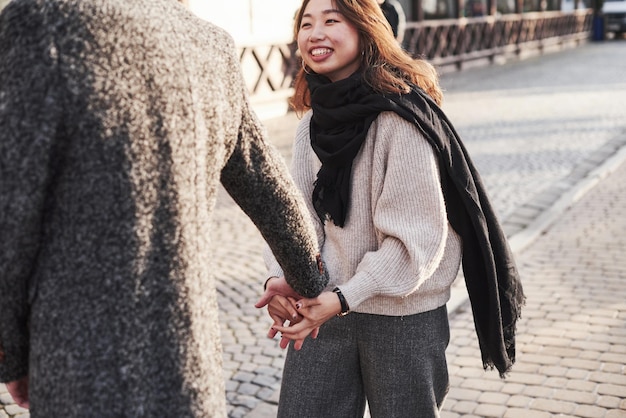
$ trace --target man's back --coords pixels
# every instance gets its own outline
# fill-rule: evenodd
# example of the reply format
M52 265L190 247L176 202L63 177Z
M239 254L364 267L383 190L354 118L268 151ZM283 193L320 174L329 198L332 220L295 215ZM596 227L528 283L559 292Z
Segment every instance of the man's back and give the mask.
M32 416L97 417L142 416L225 416L216 290L211 275L210 232L211 214L220 180L266 233L278 228L281 207L256 208L250 196L267 196L290 185L283 177L266 179L262 174L282 169L282 162L262 139L258 122L249 110L232 39L221 30L198 19L173 0L23 0L6 7L0 27L0 150L2 173L0 224L4 242L0 246L0 349L6 351L6 364L0 363L0 379L11 380L30 370ZM306 234L302 235L300 261L314 251L314 244ZM31 311L12 308L26 293ZM12 354L29 350L30 363Z

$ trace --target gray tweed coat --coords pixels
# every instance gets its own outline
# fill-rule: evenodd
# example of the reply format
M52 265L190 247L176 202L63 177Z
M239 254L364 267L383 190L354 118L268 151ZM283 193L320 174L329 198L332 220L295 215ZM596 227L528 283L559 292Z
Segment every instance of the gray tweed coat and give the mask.
M0 381L5 382L30 375L31 417L221 417L226 416L216 292L211 267L211 216L220 182L255 223L284 267L289 283L303 295L316 296L327 282L317 269L314 232L281 158L264 139L261 126L250 109L233 40L221 30L196 18L174 0L15 0L0 14Z

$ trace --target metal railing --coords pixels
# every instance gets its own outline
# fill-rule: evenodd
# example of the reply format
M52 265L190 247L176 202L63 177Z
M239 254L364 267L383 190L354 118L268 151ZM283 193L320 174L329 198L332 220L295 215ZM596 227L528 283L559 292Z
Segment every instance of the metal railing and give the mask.
M464 62L482 58L493 59L498 56L519 55L526 51L541 51L547 47L557 46L572 42L580 42L588 39L591 33L593 16L591 11L578 11L574 13L548 12L541 12L469 18L411 22L407 24L404 47L413 56L427 59L436 66L456 65L459 69Z
M480 59L493 60L499 56L521 55L525 52L542 52L545 48L562 46L566 44L583 42L591 37L593 15L590 10L580 10L572 13L552 12L539 12L456 19L434 20L407 23L403 46L413 57L425 58L437 67L450 67L460 69L465 62ZM295 45L285 43L270 45L264 44L239 46L240 60L248 88L253 102L260 106L267 104L283 103L286 110L286 99L291 93L292 82L300 64Z

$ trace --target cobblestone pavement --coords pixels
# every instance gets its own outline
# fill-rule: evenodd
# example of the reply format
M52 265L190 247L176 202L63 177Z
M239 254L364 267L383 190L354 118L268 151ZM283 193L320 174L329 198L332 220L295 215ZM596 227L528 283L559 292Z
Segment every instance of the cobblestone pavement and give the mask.
M471 318L461 281L456 283L450 308L452 338L448 353L452 387L445 405L444 417L534 417L565 416L588 417L626 417L626 274L624 233L626 228L624 167L618 168L626 142L626 41L607 41L500 65L472 69L442 75L442 84L446 92L444 108L458 130L480 170L516 254L529 299L519 329L518 362L507 380L499 380L497 373L482 371ZM225 194L221 194L216 213L215 257L223 325L224 367L230 418L274 418L284 353L266 334L270 322L265 312L253 306L260 294L265 274L261 255L263 241L248 219ZM291 115L265 121L271 139L289 161L291 141L298 119ZM14 406L0 384L0 418L29 416Z
M567 210L535 241L517 254L517 260L524 283L527 301L518 330L517 362L505 380L501 380L496 372L482 370L477 365L480 354L474 333L472 315L468 305L463 305L451 317L451 342L448 352L451 386L442 417L496 417L517 418L570 417L609 418L626 417L626 237L626 153L622 152L619 164L607 167L600 182Z

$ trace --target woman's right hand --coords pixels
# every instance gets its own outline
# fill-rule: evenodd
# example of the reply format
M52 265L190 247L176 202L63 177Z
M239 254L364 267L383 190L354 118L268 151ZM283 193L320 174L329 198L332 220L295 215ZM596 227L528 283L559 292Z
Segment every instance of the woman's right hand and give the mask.
M274 332L280 332L283 340L294 340L296 343L294 347L297 351L300 349L305 338L310 334L312 338L316 338L319 332L320 326L334 316L341 312L341 304L335 292L325 291L315 298L294 300L297 311L300 315L298 321L287 326L275 323L272 327ZM281 347L283 341L281 339Z

